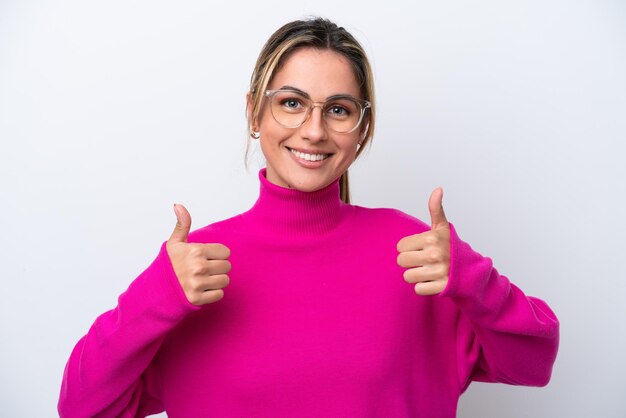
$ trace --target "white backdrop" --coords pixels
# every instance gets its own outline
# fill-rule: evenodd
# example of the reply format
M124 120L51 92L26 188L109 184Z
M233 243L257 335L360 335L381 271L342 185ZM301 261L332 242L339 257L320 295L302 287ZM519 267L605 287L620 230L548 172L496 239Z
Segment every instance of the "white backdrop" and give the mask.
M413 1L411 6L387 1L366 7L362 1L228 2L218 5L209 2L0 0L0 291L0 417L54 417L63 369L72 348L99 314L115 306L117 297L153 259L175 224L172 202L185 203L196 228L245 210L256 200L260 151L253 151L249 171L244 168L245 121L244 98L253 64L265 39L284 22L312 14L325 16L348 28L364 44L373 62L377 83L379 118L372 149L352 169L353 200L358 205L396 207L428 221L427 201L430 191L440 184L445 188L444 208L462 238L480 252L493 258L497 269L527 292L549 302L561 320L561 347L550 385L541 389L474 383L460 401L459 417L626 417L626 346L623 260L626 116L626 6L624 1Z

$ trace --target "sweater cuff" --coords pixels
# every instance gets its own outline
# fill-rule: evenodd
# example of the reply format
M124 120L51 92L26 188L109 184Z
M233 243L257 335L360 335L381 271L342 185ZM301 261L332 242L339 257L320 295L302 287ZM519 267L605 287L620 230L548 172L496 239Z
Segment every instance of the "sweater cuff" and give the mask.
M129 318L142 317L147 314L154 319L158 318L164 322L172 324L177 323L190 313L200 309L201 307L191 304L187 299L175 273L164 242L156 258L151 265L132 282L127 291L120 296L119 307L125 307Z
M191 312L196 311L201 309L201 307L193 304L188 300L182 288L174 270L172 263L166 248L167 242L164 242L161 247L159 257L162 261L162 269L164 278L170 286L175 297L181 309L185 314ZM175 300L173 296L171 300Z
M447 287L437 296L452 298L459 308L476 319L499 310L501 304L505 302L510 292L511 283L505 276L499 275L490 258L480 255L458 237L456 230L450 223L450 266Z

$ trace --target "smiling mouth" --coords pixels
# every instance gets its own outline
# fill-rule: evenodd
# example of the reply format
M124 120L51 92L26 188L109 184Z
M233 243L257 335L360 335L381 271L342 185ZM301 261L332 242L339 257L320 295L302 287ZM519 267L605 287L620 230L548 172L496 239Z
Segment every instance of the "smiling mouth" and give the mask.
M321 161L326 159L332 155L333 154L313 154L301 152L287 147L289 151L299 158L308 161Z

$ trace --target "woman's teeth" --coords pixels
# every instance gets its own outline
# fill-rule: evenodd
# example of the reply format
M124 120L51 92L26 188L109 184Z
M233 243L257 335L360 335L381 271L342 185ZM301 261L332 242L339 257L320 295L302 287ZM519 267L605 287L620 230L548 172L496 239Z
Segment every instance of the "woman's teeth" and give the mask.
M325 159L329 157L331 155L329 154L309 154L300 152L293 149L289 150L299 158L309 161L320 161Z

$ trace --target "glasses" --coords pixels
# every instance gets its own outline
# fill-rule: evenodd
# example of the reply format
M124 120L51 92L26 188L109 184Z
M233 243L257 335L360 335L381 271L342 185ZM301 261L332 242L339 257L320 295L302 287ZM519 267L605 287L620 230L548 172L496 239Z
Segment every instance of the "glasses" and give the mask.
M297 128L303 125L309 117L314 107L321 107L323 120L328 128L338 133L350 133L356 130L362 122L366 110L371 107L370 102L347 95L332 96L324 102L313 102L307 94L300 91L288 89L266 90L264 95L269 98L271 105L271 112L276 122L287 128Z

